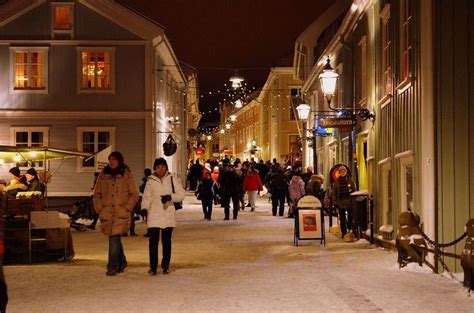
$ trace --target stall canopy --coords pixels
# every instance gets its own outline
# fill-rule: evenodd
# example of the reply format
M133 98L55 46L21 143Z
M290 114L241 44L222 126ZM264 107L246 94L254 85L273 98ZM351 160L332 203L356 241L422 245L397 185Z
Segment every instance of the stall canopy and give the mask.
M94 155L91 153L85 152L66 150L47 147L27 147L5 146L0 145L0 164L15 163L21 163L26 162L30 163L35 161L54 160L62 160L72 158L88 158Z

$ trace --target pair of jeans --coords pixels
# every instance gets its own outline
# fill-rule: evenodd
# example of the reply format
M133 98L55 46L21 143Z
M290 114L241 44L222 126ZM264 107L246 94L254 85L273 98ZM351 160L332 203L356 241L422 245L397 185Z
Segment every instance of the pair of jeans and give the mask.
M237 219L239 208L239 204L240 202L239 197L238 195L234 195L230 196L228 195L224 195L226 196L223 196L222 200L224 207L225 218L228 219L229 219L230 213L230 202L232 198L233 208L233 218L236 219Z
M352 208L339 208L339 215L342 238L347 233L348 229L351 230L353 229L353 223ZM346 210L347 212L347 221L346 218Z
M277 209L279 205L279 216L283 216L284 214L285 196L284 192L283 194L272 194L271 198L272 204L272 214L275 215L277 214Z
M210 199L201 200L202 204L203 212L205 220L206 219L211 219L212 211L213 200L212 198Z
M248 199L252 209L255 209L256 205L255 204L256 199L257 191L247 191L248 193Z
M162 259L161 266L163 270L168 270L170 262L171 256L171 240L172 234L174 227L162 228L152 227L148 228L149 240L149 252L150 270L156 273L158 265L158 245L160 237L160 230L162 234Z
M125 268L127 265L127 261L124 252L121 240L121 235L112 235L114 236L109 236L109 247L108 260L107 269L110 270L120 270L121 268Z

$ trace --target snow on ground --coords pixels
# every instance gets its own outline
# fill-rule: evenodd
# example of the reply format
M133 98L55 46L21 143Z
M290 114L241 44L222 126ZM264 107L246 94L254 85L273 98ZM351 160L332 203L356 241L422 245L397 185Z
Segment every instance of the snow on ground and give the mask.
M6 266L5 270L10 296L8 312L245 312L474 312L474 303L467 295L467 290L454 280L429 273L410 270L412 266L403 270L398 269L396 253L372 246L365 240L347 244L334 235L327 234L327 246L322 246L316 241L301 241L298 247L293 246L293 220L281 217L273 217L267 198L259 198L256 212L241 212L237 221L223 221L223 208L215 206L212 221L203 220L200 203L190 194L186 199L184 209L178 213L180 222L173 234L173 248L170 275L147 276L148 262L147 238L140 236L122 238L129 264L126 272L114 277L105 276L107 253L107 238L98 231L73 232L76 256L73 261L43 264ZM141 236L145 232L145 224L138 224L138 232Z

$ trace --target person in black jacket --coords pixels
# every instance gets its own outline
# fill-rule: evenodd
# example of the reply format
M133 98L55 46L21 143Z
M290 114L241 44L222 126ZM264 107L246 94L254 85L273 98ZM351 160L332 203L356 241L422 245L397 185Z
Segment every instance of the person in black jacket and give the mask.
M25 175L25 177L28 182L28 191L40 191L44 197L45 188L44 184L40 182L40 181L38 177L37 171L33 167L28 169Z
M199 159L197 159L194 165L192 165L189 172L190 190L194 191L196 190L198 181L201 179L203 170L203 166L200 164Z
M240 185L240 181L231 164L227 163L224 171L219 174L218 182L220 187L220 191L224 208L225 217L224 220L229 220L230 212L230 202L232 199L233 207L233 219L237 219L239 208L239 194L241 189Z
M204 219L211 220L213 200L214 196L213 189L214 182L210 175L210 171L205 171L203 175L202 179L198 186L197 190L195 194L198 200L201 200L204 215Z
M270 192L272 201L272 213L275 217L277 213L277 208L279 207L278 213L280 217L284 215L284 210L285 198L288 192L288 182L286 177L283 172L282 168L274 164L266 179L268 187L268 191Z

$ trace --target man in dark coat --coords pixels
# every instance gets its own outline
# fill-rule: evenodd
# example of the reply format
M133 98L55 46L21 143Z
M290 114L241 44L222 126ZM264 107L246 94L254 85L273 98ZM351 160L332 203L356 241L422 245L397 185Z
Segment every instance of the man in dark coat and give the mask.
M199 161L199 159L197 159L194 165L191 166L189 174L190 188L190 190L195 191L196 189L198 180L200 180L202 176L203 168Z
M225 216L224 220L229 220L230 212L230 202L232 199L233 207L233 219L237 219L239 208L239 203L241 188L240 184L240 180L230 163L228 163L224 171L220 172L218 182L222 199L222 203L224 206L224 210Z
M262 160L260 160L256 167L255 167L258 172L260 179L262 182L264 181L266 176L268 172L268 169L264 163L264 161Z
M268 175L266 182L268 186L272 201L272 213L275 217L277 213L277 208L280 207L278 212L279 216L284 216L284 210L285 198L288 192L288 183L281 167L276 165L272 165L272 169Z

